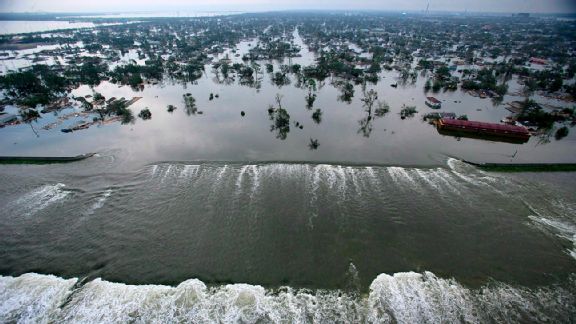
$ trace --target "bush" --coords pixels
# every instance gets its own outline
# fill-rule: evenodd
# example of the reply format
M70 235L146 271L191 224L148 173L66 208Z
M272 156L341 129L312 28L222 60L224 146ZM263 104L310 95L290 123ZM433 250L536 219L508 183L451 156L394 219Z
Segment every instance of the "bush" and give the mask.
M152 115L149 109L147 108L144 109L139 112L138 117L142 118L143 120L147 120L151 119Z
M556 140L559 140L565 137L569 134L569 129L565 126L563 126L556 131L555 136Z
M312 115L312 118L318 125L321 121L322 115L322 113L321 109L316 109L316 111L314 111Z

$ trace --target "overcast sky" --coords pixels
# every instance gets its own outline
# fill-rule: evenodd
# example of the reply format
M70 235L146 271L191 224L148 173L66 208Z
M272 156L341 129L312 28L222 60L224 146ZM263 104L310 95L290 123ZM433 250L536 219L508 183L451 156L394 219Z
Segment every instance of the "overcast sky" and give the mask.
M190 11L199 10L230 11L257 11L307 9L369 10L404 10L409 11L424 10L429 2L431 11L462 11L466 10L470 12L520 12L543 13L576 13L576 0L316 0L312 1L308 0L0 0L0 12L100 12L139 11Z

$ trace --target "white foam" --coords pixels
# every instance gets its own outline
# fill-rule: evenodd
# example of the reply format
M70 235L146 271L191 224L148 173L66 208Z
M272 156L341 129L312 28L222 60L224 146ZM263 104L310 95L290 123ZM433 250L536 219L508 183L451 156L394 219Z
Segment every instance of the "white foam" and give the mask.
M568 254L576 260L576 225L566 221L562 221L539 216L528 216L531 220L541 225L543 225L550 230L557 236L572 243L572 249L568 251Z
M407 183L410 187L414 189L419 189L420 187L419 186L413 178L408 172L405 168L399 167L388 167L387 169L389 173L389 174L395 183L399 185L402 185Z
M235 284L211 287L196 279L187 280L175 287L159 285L129 285L96 279L71 293L76 279L66 280L50 276L27 274L17 278L0 277L0 322L40 323L57 322L102 323L134 322L145 323L169 323L180 322L203 323L302 323L306 322L377 323L460 323L511 322L569 322L576 313L573 278L568 284L573 288L545 287L532 290L494 282L478 290L467 289L453 279L442 279L429 272L419 273L405 272L391 275L381 274L371 283L369 295L350 294L339 290L299 290L286 287L276 291L269 290L257 285ZM358 270L350 263L348 274L353 283L358 280Z
M200 169L200 165L185 165L182 170L179 177L182 178L186 178L197 175Z
M312 194L315 195L319 189L321 177L321 167L320 165L316 165L313 170L312 181Z
M112 193L113 192L112 189L108 189L98 197L97 201L93 203L93 204L90 208L87 213L89 214L93 214L96 210L102 208L104 205L107 199Z
M158 165L154 164L156 165L152 165L150 170L151 176L151 177L155 177L158 169Z
M369 182L371 187L376 187L380 186L380 182L375 171L373 167L366 167L366 172L368 175Z
M243 165L238 175L236 182L236 186L238 193L241 189L242 185L243 177L247 171L249 167L249 165Z
M41 275L32 273L28 273L17 277L4 277L0 276L0 322L5 323L50 323L59 312L58 308L72 292L72 288L77 280L75 279L64 279L49 275Z
M58 183L54 185L46 185L32 191L17 199L13 204L13 206L22 210L24 216L30 216L43 209L67 197L71 193L68 191L63 189L66 184Z
M344 196L346 192L346 173L343 167L341 166L337 166L335 169L335 171L338 176L340 180L339 190L343 197L345 197Z
M173 165L171 164L169 164L163 176L163 180L170 175L171 171L172 171Z
M331 191L336 189L335 187L338 181L338 179L333 166L329 165L321 164L322 165L317 165L316 169L315 167L315 172L317 171L319 176L318 179L321 180L322 176L324 176L328 185Z
M459 183L447 170L438 167L437 171L438 179L442 182L452 191L457 194L460 194L461 192L464 188L464 186Z
M370 307L369 321L378 322L419 323L442 323L477 322L474 314L473 305L469 302L470 292L452 280L439 279L429 272L421 273L407 272L409 273L398 273L393 275L381 274L373 281L370 287L369 303Z
M349 175L351 179L357 194L362 195L362 189L358 181L356 174L355 169L351 167L347 167L345 171L346 171L344 176Z
M228 170L228 165L224 165L223 167L219 167L220 170L218 172L213 182L212 187L212 193L216 192L220 187L222 183L224 176Z
M256 165L251 165L250 167L250 171L252 175L252 183L251 198L253 199L260 185L259 172L259 167Z
M340 302L338 309L335 304L328 305L318 296L287 290L278 294L274 294L260 286L244 284L232 284L208 289L205 284L198 280L188 280L175 287L156 285L133 286L96 279L84 286L64 308L58 319L65 322L99 323L106 322L123 322L166 323L180 322L203 323L255 323L266 322L279 323L287 321L303 322L308 319L325 320L335 315L345 319L348 314L332 314L325 309L347 311L342 305L342 300L331 300ZM351 299L349 305L355 305Z
M438 177L436 173L432 170L428 170L426 171L418 169L414 170L420 179L421 179L428 185L438 192L443 193L444 191L441 187L437 182L438 181Z
M220 168L220 170L217 175L216 180L216 182L220 182L222 179L224 175L228 169L228 165L224 165L224 166Z

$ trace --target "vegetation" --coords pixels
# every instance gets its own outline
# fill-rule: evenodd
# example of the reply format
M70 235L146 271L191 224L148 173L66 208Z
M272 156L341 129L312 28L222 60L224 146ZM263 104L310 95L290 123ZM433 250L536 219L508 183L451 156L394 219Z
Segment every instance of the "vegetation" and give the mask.
M148 120L152 118L152 115L149 109L147 107L139 112L138 117L142 118L144 120Z
M270 130L277 133L277 138L284 140L287 138L287 135L290 131L290 116L288 112L283 108L281 102L282 96L277 93L276 98L277 107L270 105L268 111L270 120L273 122Z
M191 115L195 115L199 112L198 111L196 104L196 100L192 95L191 93L187 93L183 95L183 96L185 107L186 114L190 116Z
M309 148L312 150L317 150L320 145L317 139L314 139L310 138Z
M555 136L556 140L559 140L565 137L569 134L569 129L565 126L563 126L556 131Z
M403 106L400 113L401 119L410 118L412 117L418 112L415 106L407 106L403 105Z
M322 120L322 113L321 109L317 109L313 112L312 117L313 121L318 124L320 124Z
M276 86L281 87L293 83L305 92L305 106L311 111L314 122L320 123L323 112L319 109L312 111L318 97L317 89L328 83L338 89L338 100L351 104L357 89L362 89L361 103L365 113L359 122L362 135L369 136L374 119L385 116L391 109L387 104L379 101L375 90L365 90L382 79L382 71L393 75L392 86L408 86L423 77L425 92L455 91L459 88L473 95L493 98L493 105L499 105L509 90L508 82L513 79L524 86L524 95L531 96L534 92L568 102L576 97L576 86L573 81L576 69L574 22L534 18L529 21L485 16L468 19L464 25L461 18L447 17L436 19L360 13L351 16L316 12L304 15L271 13L248 16L240 15L223 19L159 19L140 24L132 24L101 28L95 33L91 30L70 30L47 37L40 34L0 36L0 45L8 47L35 44L60 44L59 48L35 53L27 57L32 63L45 61L51 57L60 57L52 64L36 64L0 75L1 105L18 105L24 120L34 120L42 114L60 109L73 91L83 85L94 87L105 81L142 91L150 85L181 84L185 87L194 86L199 78L213 76L216 82L223 85L239 84L259 90L263 79L268 78ZM527 99L516 119L528 126L552 130L561 122L575 119L573 111L545 109L532 100ZM93 90L93 99L81 97L74 98L85 112L96 114L94 118L104 120L110 116L120 116L124 122L133 122L133 116L125 99L107 100L104 95ZM285 138L289 132L290 116L277 99L277 105L269 111L279 138ZM292 63L301 51L292 34L296 27L305 44L315 55L315 61L307 66ZM220 60L212 58L229 50L234 54L239 40L257 39L239 63L226 56ZM188 115L200 114L193 96L188 93L183 96L185 111ZM417 108L403 106L400 114L403 119L414 115ZM536 68L531 61L532 57L544 59L545 64ZM218 99L218 94L209 93L208 100ZM166 111L173 112L177 107L169 105ZM271 64L273 58L279 65Z
M390 107L389 106L386 102L380 101L377 103L377 107L374 112L376 118L377 117L383 117L390 111Z

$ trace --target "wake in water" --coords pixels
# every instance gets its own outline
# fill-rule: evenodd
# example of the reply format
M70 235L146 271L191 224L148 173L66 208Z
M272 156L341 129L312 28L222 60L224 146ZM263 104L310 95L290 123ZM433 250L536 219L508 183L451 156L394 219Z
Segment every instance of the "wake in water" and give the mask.
M198 323L319 323L356 323L360 322L377 323L455 323L550 322L567 323L576 316L575 278L571 279L568 287L548 287L531 290L497 283L476 290L468 289L451 279L442 279L429 272L420 273L408 272L391 275L381 274L372 282L368 296L362 296L339 291L319 290L315 291L294 289L287 287L271 290L259 286L243 284L208 287L202 281L194 279L185 281L175 287L156 285L133 286L96 279L76 288L77 279L64 279L46 275L26 274L19 277L0 277L0 322L71 322L94 323L130 322L161 323L187 322Z

